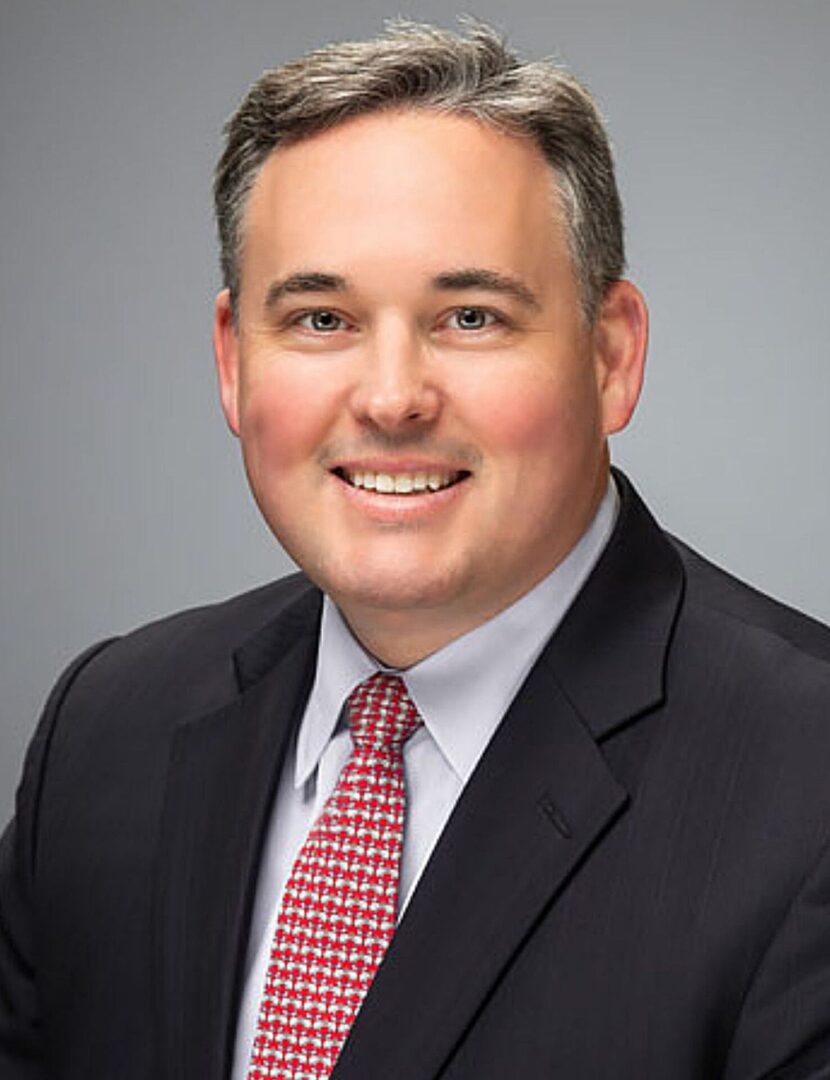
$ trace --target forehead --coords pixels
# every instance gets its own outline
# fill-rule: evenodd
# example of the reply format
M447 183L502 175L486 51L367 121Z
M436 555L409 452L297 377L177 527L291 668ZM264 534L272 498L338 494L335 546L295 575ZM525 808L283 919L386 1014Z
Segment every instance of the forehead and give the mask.
M505 180L550 183L552 173L534 139L506 133L488 122L464 115L428 109L385 109L352 118L332 128L277 148L267 158L255 183L268 182L269 174L279 172L285 177L298 172L323 173L319 178L344 182L357 172L362 182L370 172L380 181L391 172L399 185L409 176L413 184L423 185L425 168L442 181L476 178L477 185L486 189ZM497 170L495 174L478 171L483 163Z
M348 249L353 262L372 249L415 254L419 248L435 252L436 245L451 263L454 252L465 263L479 250L478 263L490 252L503 258L522 257L531 263L544 247L550 253L552 241L563 241L554 174L533 140L506 134L489 125L468 117L410 110L373 114L352 119L328 131L275 150L264 163L249 195L243 227L243 257L257 257L268 246L272 257L313 259Z

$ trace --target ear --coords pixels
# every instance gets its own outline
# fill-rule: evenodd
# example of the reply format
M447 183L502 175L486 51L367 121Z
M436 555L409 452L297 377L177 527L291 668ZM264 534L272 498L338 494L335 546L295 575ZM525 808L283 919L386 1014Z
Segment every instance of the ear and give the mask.
M216 296L213 324L213 347L219 384L221 404L228 426L234 435L239 436L239 341L232 310L229 289L224 289Z
M643 295L629 280L620 280L608 286L593 327L593 350L599 389L603 432L606 436L622 430L628 423L634 411L642 386L648 339L648 312Z

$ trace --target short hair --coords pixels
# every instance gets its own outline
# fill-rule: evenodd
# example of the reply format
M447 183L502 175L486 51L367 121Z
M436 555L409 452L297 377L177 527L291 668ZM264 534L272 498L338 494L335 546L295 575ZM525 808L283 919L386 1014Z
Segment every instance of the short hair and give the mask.
M477 20L463 19L463 34L424 24L395 19L376 40L329 44L261 75L224 127L225 146L215 172L214 197L220 244L223 282L229 288L232 311L237 317L244 216L247 199L262 165L275 148L303 140L357 116L407 108L471 117L512 135L532 138L553 170L585 317L592 323L608 285L621 277L625 267L622 211L609 141L599 109L586 87L553 60L522 61L492 28Z

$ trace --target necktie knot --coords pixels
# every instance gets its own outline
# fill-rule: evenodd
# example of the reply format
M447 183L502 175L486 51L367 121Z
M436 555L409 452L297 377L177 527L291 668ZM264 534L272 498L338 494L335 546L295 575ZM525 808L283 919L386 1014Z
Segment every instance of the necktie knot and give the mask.
M421 719L401 677L379 672L363 682L353 691L348 700L348 716L354 745L359 753L397 753L420 724Z

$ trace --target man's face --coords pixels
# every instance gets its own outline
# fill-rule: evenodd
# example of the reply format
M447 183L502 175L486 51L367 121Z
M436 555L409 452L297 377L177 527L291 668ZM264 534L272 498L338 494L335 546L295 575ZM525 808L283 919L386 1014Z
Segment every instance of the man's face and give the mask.
M628 282L617 286L594 328L586 326L549 168L535 146L470 119L410 111L359 118L270 155L256 180L246 209L238 329L231 323L226 292L217 301L215 340L225 414L241 443L252 491L272 530L291 556L336 602L357 631L388 620L433 627L427 651L490 617L530 588L561 560L589 523L607 481L606 434L627 422L639 387L645 333L642 301Z

